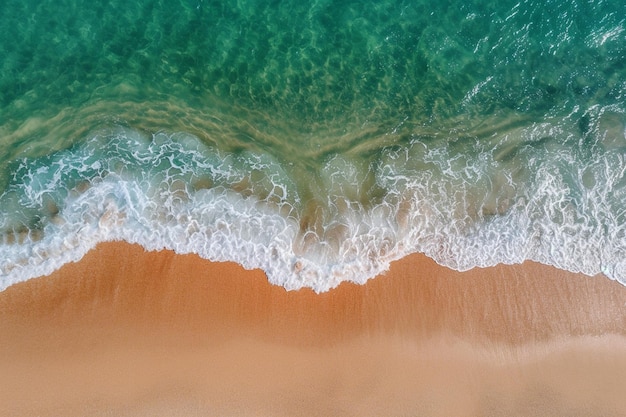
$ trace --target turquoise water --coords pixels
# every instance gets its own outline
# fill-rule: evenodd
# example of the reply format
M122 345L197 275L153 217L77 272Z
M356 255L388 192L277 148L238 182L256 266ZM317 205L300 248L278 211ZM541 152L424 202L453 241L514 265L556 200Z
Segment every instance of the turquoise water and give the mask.
M390 262L412 252L421 252L457 270L530 260L592 275L601 272L626 284L626 5L620 1L460 1L440 2L385 0L369 4L361 2L231 1L4 1L0 10L0 287L47 273L81 256L100 241L125 240L152 249L168 248L214 260L233 260L249 268L263 268L271 282L293 289L306 286L322 292L346 280L362 282L387 269Z

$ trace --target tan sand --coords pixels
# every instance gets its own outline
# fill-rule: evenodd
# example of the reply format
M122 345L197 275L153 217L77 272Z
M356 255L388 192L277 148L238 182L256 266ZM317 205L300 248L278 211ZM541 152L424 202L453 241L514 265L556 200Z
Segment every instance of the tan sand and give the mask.
M442 267L419 254L394 263L390 272L363 285L344 284L332 291L319 295L307 290L292 292L270 285L261 271L246 271L234 264L211 263L192 255L180 256L167 251L146 253L140 247L123 243L101 244L78 263L67 265L51 276L15 285L0 294L0 416L453 416L626 416L626 288L603 277L586 277L531 263L458 273Z

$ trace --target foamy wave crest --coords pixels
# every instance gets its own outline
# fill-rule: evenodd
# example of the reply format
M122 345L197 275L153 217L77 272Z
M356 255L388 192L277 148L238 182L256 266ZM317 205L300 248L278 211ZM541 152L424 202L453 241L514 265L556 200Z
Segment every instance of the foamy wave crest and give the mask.
M384 270L395 256L388 252L388 231L371 223L377 213L363 214L353 210L343 220L354 224L338 225L333 221L323 227L341 229L346 238L336 245L321 241L312 230L303 230L300 199L288 177L277 162L268 157L245 153L222 155L190 135L145 135L130 129L117 127L82 144L45 158L20 161L13 171L13 181L1 199L3 212L14 212L2 221L3 243L0 247L1 288L20 281L50 273L65 263L78 260L99 242L121 240L139 244L149 250L171 249L179 253L194 253L214 261L234 261L248 268L261 268L266 272L270 281L290 289L309 287L322 292L346 280L361 282Z
M505 133L525 146L495 145L484 151L485 141L463 140L440 146L416 137L407 146L385 149L365 167L342 155L328 156L309 189L303 189L284 165L271 156L249 152L223 153L188 134L146 134L119 125L100 131L85 142L43 158L17 161L11 171L12 179L0 198L0 209L7 214L0 222L0 289L35 276L47 275L67 262L76 261L99 242L119 240L140 244L148 250L171 249L179 253L194 253L212 261L234 261L248 268L264 269L270 281L288 289L311 288L318 292L329 290L345 280L360 283L388 269L390 262L413 252L422 252L444 265L460 270L506 263L519 263L528 259L591 275L601 272L626 284L626 186L626 158L608 145L582 160L573 146L549 153L545 136L570 138L572 134L547 123L527 126ZM379 190L364 201L361 191L367 178L372 180L368 189Z

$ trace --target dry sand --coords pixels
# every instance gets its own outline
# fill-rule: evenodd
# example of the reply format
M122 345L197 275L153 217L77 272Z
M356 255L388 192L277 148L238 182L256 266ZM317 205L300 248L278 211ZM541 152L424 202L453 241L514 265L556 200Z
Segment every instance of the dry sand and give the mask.
M52 275L15 285L0 294L0 416L427 416L626 416L626 288L603 277L586 277L531 263L458 273L439 266L422 255L413 255L393 264L389 272L361 286L345 283L328 293L316 294L308 290L289 292L269 284L261 271L246 271L234 264L209 262L192 255L175 255L169 251L145 253L140 247L123 243L101 244L77 264L68 264Z

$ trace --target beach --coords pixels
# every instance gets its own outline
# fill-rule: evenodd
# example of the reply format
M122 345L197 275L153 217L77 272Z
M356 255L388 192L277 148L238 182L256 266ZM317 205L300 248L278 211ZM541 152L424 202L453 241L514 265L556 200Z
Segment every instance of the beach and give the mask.
M620 2L539 1L459 2L380 0L364 8L361 1L108 1L3 0L0 16L0 356L0 416L626 416L626 152L626 11Z
M488 416L621 415L626 413L626 400L621 393L626 371L626 288L602 276L588 277L533 263L458 272L442 267L420 254L412 255L392 264L390 271L361 285L346 283L319 295L308 289L293 291L269 284L261 270L248 271L233 263L213 263L192 255L177 255L170 251L146 252L140 246L116 242L100 244L79 262L67 264L49 276L13 285L0 294L0 414L4 416L173 416L213 415L228 416L386 416Z

